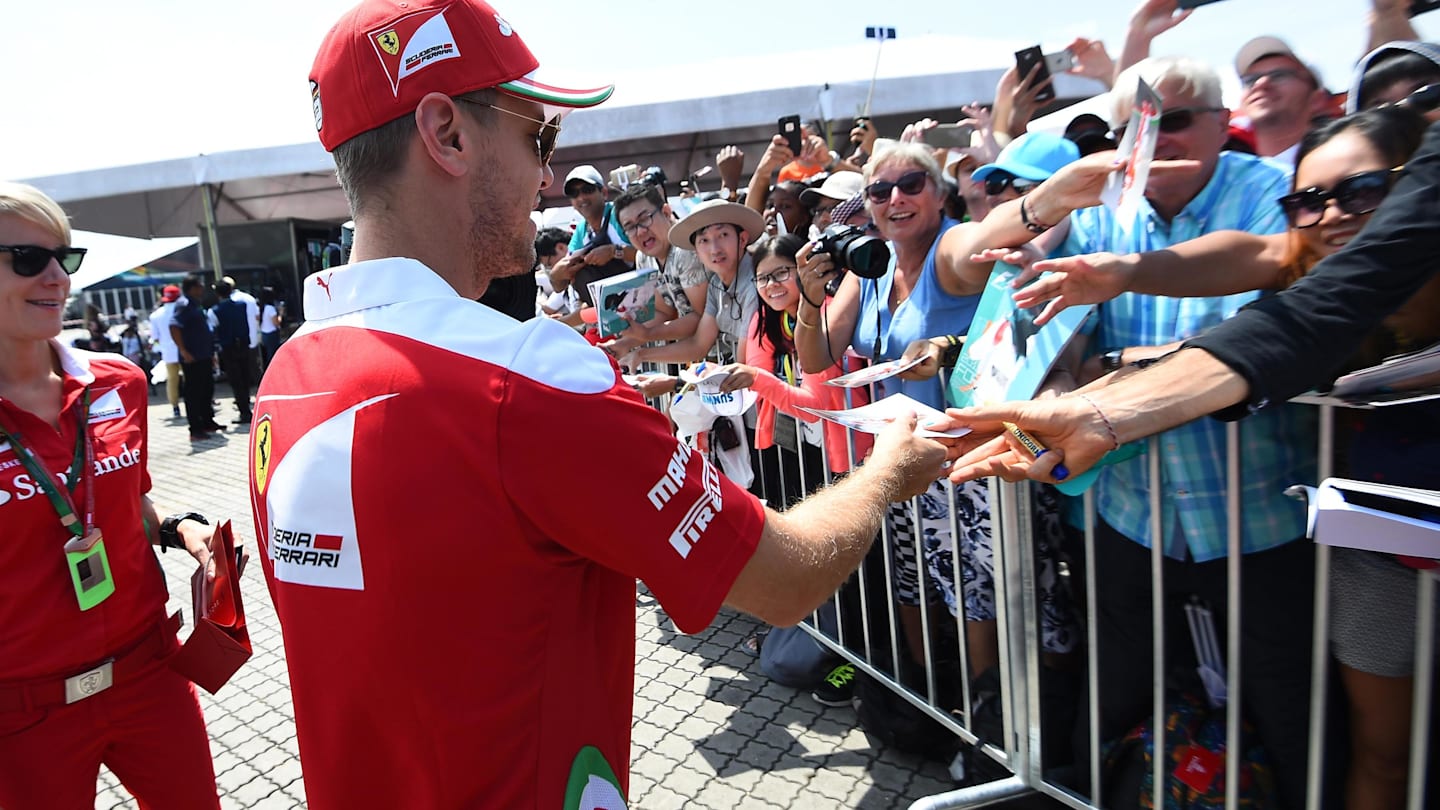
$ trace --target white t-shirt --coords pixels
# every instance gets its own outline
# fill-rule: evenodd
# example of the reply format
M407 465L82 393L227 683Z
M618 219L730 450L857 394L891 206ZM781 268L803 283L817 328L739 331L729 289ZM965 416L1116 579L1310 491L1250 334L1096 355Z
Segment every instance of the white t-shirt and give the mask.
M269 334L278 331L278 327L274 324L273 319L278 318L278 311L274 305L266 304L260 317L259 330L260 334Z
M149 322L152 337L159 346L162 361L169 363L180 363L180 358L178 347L169 331L172 320L173 303L164 303L149 316Z

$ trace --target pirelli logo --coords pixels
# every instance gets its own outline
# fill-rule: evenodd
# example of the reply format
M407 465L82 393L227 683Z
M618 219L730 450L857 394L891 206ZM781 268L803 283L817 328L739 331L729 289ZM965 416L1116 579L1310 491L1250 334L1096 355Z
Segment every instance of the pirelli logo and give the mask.
M321 534L277 528L273 532L272 536L275 559L297 565L321 568L338 568L344 539L342 535Z
M682 558L687 558L693 548L722 509L722 493L720 487L720 479L717 470L702 458L702 480L704 491L699 497L670 536L670 543Z

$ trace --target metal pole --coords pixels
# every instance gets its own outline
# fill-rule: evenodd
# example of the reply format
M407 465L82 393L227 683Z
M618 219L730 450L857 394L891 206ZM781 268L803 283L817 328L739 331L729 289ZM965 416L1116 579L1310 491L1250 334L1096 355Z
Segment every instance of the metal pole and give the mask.
M1088 670L1089 735L1091 803L1098 806L1103 793L1102 784L1099 723L1100 725L1098 646L1098 602L1096 588L1095 551L1096 511L1093 489L1086 489L1083 497L1085 532L1086 587L1087 616Z
M1411 716L1411 734L1407 805L1410 810L1421 810L1425 800L1429 735L1434 667L1435 607L1435 579L1429 571L1421 571L1416 574L1418 578L1414 686Z
M1164 803L1168 759L1165 754L1165 649L1163 564L1164 558L1164 538L1162 508L1162 487L1160 461L1161 448L1157 436L1149 439L1149 490L1151 549L1152 602L1152 663L1153 715L1152 728L1154 744L1153 760L1153 794L1155 807L1162 807Z
M1237 810L1239 806L1242 701L1240 676L1242 663L1241 649L1242 573L1241 503L1240 423L1232 421L1227 424L1226 436L1227 528L1227 646L1225 663L1227 675L1225 803L1227 810Z
M223 265L219 248L215 212L215 205L212 195L212 188L210 184L203 184L201 188L202 202L204 209L209 251L211 258L215 281L220 281L224 277Z
M1326 715L1326 698L1329 657L1328 643L1330 546L1317 543L1315 560L1314 617L1312 643L1309 751L1307 759L1306 810L1320 810L1323 791ZM1320 406L1317 468L1320 482L1331 476L1333 469L1333 443L1334 409L1330 406Z
M871 104L875 87L878 77L878 72L883 44L885 40L885 28L879 28L877 32L878 36L878 42L875 62L871 80L869 86L865 103L863 117L870 117Z

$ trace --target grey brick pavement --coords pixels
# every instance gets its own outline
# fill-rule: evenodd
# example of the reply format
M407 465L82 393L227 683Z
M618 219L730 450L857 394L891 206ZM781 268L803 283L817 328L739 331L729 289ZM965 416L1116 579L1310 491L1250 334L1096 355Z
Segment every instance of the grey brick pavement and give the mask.
M856 729L853 710L821 707L806 694L769 682L740 643L757 625L750 617L725 611L705 633L682 636L642 587L639 596L630 804L638 808L903 808L917 798L949 789L944 766L874 746ZM282 640L258 561L246 571L242 587L255 655L215 697L201 692L224 808L303 808L304 796ZM172 419L162 393L151 402L149 467L153 485L152 496L162 513L191 509L234 521L236 539L255 551L247 491L247 435L242 431L191 445L183 420ZM171 609L188 606L189 555L173 552L161 556L172 596ZM134 802L109 772L103 772L97 796L97 808L136 807ZM227 388L220 387L217 419L229 421L236 415Z

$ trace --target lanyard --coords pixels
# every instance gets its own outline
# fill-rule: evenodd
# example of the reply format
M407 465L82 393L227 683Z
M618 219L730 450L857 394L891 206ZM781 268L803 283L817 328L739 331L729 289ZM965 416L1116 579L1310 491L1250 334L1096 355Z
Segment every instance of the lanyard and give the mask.
M780 359L780 368L788 383L792 388L798 384L795 372L793 355L788 350ZM790 344L793 348L794 321L790 313L781 313L781 330L783 335L790 340Z
M78 411L76 445L73 459L66 475L67 488L55 487L54 477L20 441L20 435L0 425L0 438L8 441L19 459L36 483L44 492L56 511L62 525L77 539L84 537L93 522L94 496L94 449L88 427L88 418L90 406L90 390L88 386L84 390L82 407ZM85 478L86 503L83 522L76 515L72 497L82 474Z

